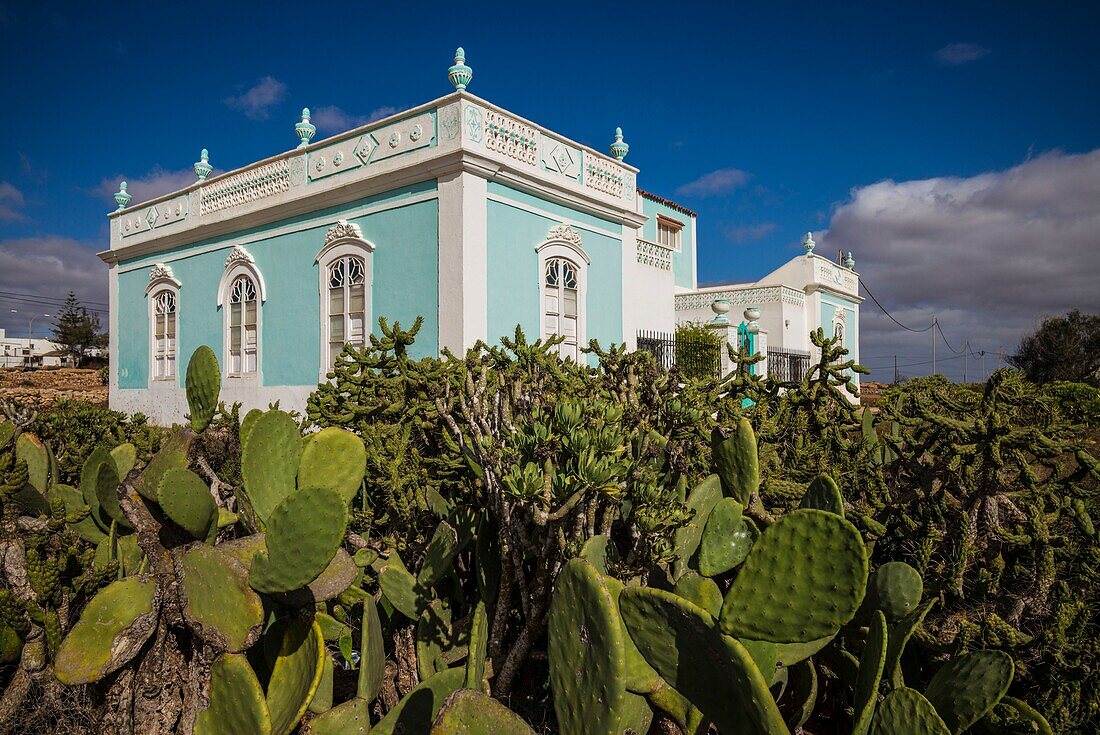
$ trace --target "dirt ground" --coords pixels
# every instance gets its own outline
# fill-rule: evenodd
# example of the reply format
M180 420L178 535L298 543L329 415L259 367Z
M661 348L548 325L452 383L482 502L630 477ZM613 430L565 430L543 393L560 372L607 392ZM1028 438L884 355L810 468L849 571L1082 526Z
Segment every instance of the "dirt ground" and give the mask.
M34 403L42 407L50 406L60 398L67 398L89 402L106 408L108 401L108 387L100 384L98 369L87 369L60 368L51 370L47 369L25 372L18 370L0 370L0 400L13 400L23 403Z

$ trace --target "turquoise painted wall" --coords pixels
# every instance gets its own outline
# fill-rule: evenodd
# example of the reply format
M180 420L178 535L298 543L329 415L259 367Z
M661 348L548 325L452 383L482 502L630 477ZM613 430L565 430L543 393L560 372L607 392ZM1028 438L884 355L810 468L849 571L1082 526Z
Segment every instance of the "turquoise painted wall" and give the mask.
M535 247L544 241L549 229L562 221L523 210L503 202L491 200L487 203L487 277L488 289L487 328L490 342L494 343L502 336L511 336L517 324L521 325L530 340L540 336L541 312L539 301L540 275ZM595 338L604 346L622 342L622 260L620 239L586 229L578 223L596 220L605 228L608 223L558 205L490 183L490 191L531 206L568 217L581 235L583 246L590 259L585 307L587 339Z
M376 245L373 257L372 317L376 325L379 315L408 324L421 314L425 323L409 353L418 357L438 353L438 200L432 199L356 217L347 215L366 206L392 203L436 189L434 180L244 232L208 240L151 258L122 263L120 267L142 266L119 275L119 388L144 388L149 381L149 346L148 301L144 292L153 262L169 263L181 285L179 303L179 340L180 372L194 349L208 343L222 361L223 312L217 306L217 292L228 253L240 239L294 224L309 224L304 229L246 243L265 281L267 298L261 312L261 366L263 386L296 386L317 384L319 369L320 302L316 256L323 244L325 231L338 219L345 218L361 227L364 237Z
M848 357L857 361L859 357L858 351L855 309L855 304L844 299L824 294L820 295L821 303L820 310L821 314L819 326L825 331L826 336L832 337L833 331L833 320L838 309L842 309L846 312L845 317L845 325L844 346L850 351Z
M695 247L696 221L694 217L643 196L642 200L643 212L649 219L643 227L641 237L651 242L657 242L657 214L662 214L684 224L681 234L681 251L673 254L672 260L675 286L687 288L697 288L695 268Z

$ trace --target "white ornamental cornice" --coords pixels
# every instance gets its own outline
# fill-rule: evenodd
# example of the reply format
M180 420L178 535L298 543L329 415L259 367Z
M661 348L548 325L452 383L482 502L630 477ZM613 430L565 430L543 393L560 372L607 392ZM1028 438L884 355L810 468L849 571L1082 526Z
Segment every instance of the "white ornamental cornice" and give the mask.
M172 267L164 264L155 264L151 270L149 279L150 283L160 280L175 280Z
M579 248L582 246L580 234L569 225L563 224L552 227L547 234L547 241L563 241L571 244Z
M237 264L242 264L255 265L254 257L242 246L238 245L232 249L225 262L225 266L227 269Z
M327 230L325 237L325 245L328 245L338 240L350 239L363 240L363 235L359 225L344 220L340 220Z

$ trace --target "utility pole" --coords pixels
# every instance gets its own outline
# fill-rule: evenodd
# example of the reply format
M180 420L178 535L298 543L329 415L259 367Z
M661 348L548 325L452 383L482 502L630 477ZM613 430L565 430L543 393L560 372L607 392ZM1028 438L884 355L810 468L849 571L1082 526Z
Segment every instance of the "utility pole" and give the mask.
M982 383L986 382L987 378L985 363L985 351L983 350L979 352L981 358L982 372Z
M930 330L932 337L932 376L936 375L936 323L937 325L936 315L934 314L932 318L932 325Z
M963 383L966 384L967 382L967 354L969 350L968 340L964 345L963 357L964 361L963 379Z
M894 355L894 376L893 385L897 385L899 381L898 373L897 360L897 355Z

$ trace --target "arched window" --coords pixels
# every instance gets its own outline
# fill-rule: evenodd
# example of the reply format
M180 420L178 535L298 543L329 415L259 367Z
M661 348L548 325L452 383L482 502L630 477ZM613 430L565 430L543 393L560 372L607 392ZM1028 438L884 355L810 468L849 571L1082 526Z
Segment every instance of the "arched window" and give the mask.
M563 336L564 340L559 347L559 352L562 358L571 358L575 361L579 361L579 283L578 268L576 264L564 258L556 257L547 259L545 264L543 297L544 307L544 334Z
M174 289L164 288L152 294L151 326L153 361L153 379L164 380L175 378L177 374L177 356L178 294Z
M223 366L226 377L259 381L262 361L261 339L262 321L262 306L266 299L265 281L252 256L241 244L233 247L227 258L218 293L218 305L223 311Z
M320 380L324 381L346 344L362 348L366 345L371 319L372 254L376 246L364 239L359 225L341 219L326 231L325 242L318 255L321 331Z
M332 367L346 343L360 348L365 345L366 301L366 264L362 257L355 256L342 256L328 265L328 297L327 302L328 324L328 366Z
M590 260L583 248L581 234L570 225L564 224L551 227L545 241L537 245L540 279L539 284L542 306L541 336L545 339L557 335L565 338L558 348L561 358L570 358L578 362L582 359L580 350L586 343L586 316L585 311L587 279L587 270Z
M258 369L258 294L256 284L250 276L242 275L235 278L231 286L228 302L227 345L226 353L228 358L227 370L229 375L242 375L256 373Z

